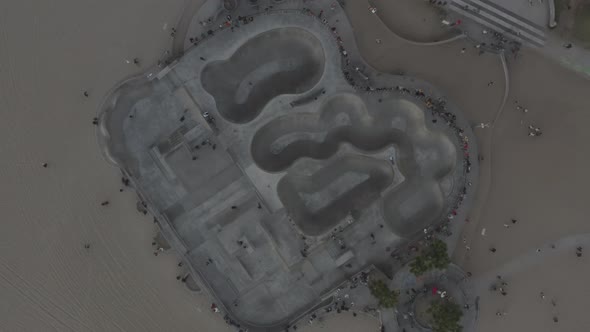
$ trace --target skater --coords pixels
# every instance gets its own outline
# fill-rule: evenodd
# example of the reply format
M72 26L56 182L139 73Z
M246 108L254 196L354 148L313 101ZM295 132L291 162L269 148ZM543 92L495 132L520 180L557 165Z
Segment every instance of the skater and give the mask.
M494 247L491 247L489 250L490 252L494 253L498 250Z
M110 204L111 203L107 200L102 202L101 201L101 206L106 206Z
M48 163L44 162L46 163L42 163L42 167L44 168L47 168L48 167Z
M89 92L88 91L84 91L83 94L85 97L89 97Z

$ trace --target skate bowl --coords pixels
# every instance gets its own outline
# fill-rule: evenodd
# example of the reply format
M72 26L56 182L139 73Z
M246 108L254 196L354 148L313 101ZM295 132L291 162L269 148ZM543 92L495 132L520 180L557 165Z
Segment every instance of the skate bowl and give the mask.
M233 123L247 123L255 118L269 101L282 94L298 94L309 90L321 79L324 69L325 57L321 42L311 33L301 28L288 27L275 29L262 33L252 38L239 47L229 59L212 62L203 69L201 77L203 87L215 100L217 108L222 117Z
M425 125L423 110L414 103L394 97L385 99L368 107L366 102L356 94L341 93L330 97L320 107L320 112L288 115L273 119L256 132L251 143L251 152L253 159L260 168L270 172L289 171L279 182L277 189L279 197L302 232L311 236L319 236L329 231L349 214L362 210L377 200L383 198L383 215L397 234L408 236L415 233L439 217L445 206L444 195L438 182L453 172L456 162L456 148L449 138L443 134L429 130ZM391 163L387 160L364 155L351 155L337 156L335 160L330 160L338 151L343 143L351 145L362 154L378 153L387 147L394 146L396 150L396 163L405 180L396 190L385 192L395 176Z

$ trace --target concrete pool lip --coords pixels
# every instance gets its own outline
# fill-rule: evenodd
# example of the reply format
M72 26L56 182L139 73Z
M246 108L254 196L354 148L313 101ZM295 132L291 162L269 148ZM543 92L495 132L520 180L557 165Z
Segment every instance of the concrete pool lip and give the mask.
M256 117L247 123L239 124L224 120L216 108L214 99L202 88L200 80L196 75L210 62L226 58L241 45L226 40L216 46L229 43L233 45L215 55L220 50L205 43L199 48L191 49L174 69L159 83L155 83L155 90L159 97L153 97L153 103L169 107L168 112L174 113L170 118L148 123L163 122L170 123L170 128L179 125L178 119L183 115L183 107L176 98L166 97L174 91L180 86L187 90L195 99L196 104L195 113L191 110L186 116L185 124L199 118L204 111L217 118L217 132L210 138L217 146L217 150L228 154L223 159L230 159L236 166L227 166L227 170L220 174L219 179L242 174L239 179L226 188L235 188L234 190L218 189L212 189L212 193L219 195L227 193L236 198L236 203L231 203L232 198L226 199L227 204L238 204L238 211L221 209L211 222L221 219L226 220L234 214L238 219L225 226L217 226L222 233L230 232L229 225L245 223L244 218L257 213L256 200L262 202L263 207L261 220L251 224L244 224L245 230L262 229L261 233L242 235L255 243L268 241L272 246L261 246L256 248L271 256L277 255L288 262L289 269L303 262L310 262L314 266L321 266L330 260L324 261L330 257L345 257L343 252L336 251L323 252L320 244L324 243L329 247L330 243L323 242L322 236L317 236L314 243L310 244L310 257L303 259L290 256L287 249L281 249L283 238L278 235L290 227L275 229L268 219L275 220L275 224L286 223L289 218L282 208L266 210L267 202L271 200L268 195L261 190L261 186L279 186L281 179L288 179L307 158L296 158L291 167L278 168L276 172L259 171L256 177L248 170L258 168L250 153L251 147L250 137L267 123L288 114L316 113L322 104L328 102L331 96L350 95L360 95L358 103L367 105L371 109L379 106L377 99L385 100L389 97L401 98L397 91L378 91L367 94L356 91L350 87L343 77L341 70L340 53L330 33L314 18L286 13L281 13L256 18L256 22L249 24L248 31L243 30L246 40L259 32L280 27L301 27L317 35L322 44L327 47L324 52L336 57L326 62L324 74L319 82L309 90L297 95L281 95L271 99ZM169 225L173 232L167 234L178 238L183 245L179 252L188 252L187 259L201 277L206 289L211 291L216 303L245 326L249 326L251 331L274 331L290 323L313 306L318 295L330 291L337 281L322 283L319 279L328 278L329 273L336 273L337 267L331 272L325 271L326 275L317 280L309 276L310 280L296 281L302 284L288 292L279 291L281 285L266 280L260 284L268 289L268 293L243 292L238 280L227 279L227 284L221 283L222 277L229 274L239 274L233 270L238 265L232 265L231 258L223 256L214 256L215 268L224 269L231 272L218 275L214 274L201 263L206 260L207 255L217 255L216 251L222 251L215 243L208 240L196 247L190 244L196 242L195 225L188 223L188 208L154 202L154 206L164 206L160 222ZM336 152L324 160L318 160L321 167L331 162L341 160L348 154L360 154L356 159L371 158L376 160L376 164L391 166L387 156L390 153L387 146L367 152L347 144L339 144ZM361 232L355 231L357 237L369 238L369 233L379 231L374 229L383 217L384 211L376 201L371 201L365 210L357 212L353 226ZM388 237L383 242L396 246L402 243L403 238L411 238L415 227L410 231L405 230L406 225L401 225L398 230L393 227L380 231ZM402 82L406 86L410 87L414 86L406 79L383 74L378 78L372 77L375 87L384 86L394 87ZM282 287L289 287L296 278L290 275L265 270L267 266L262 265L257 267L272 274L278 283L282 283ZM134 174L142 174L142 181L147 181L158 171L155 167L147 171L144 157L139 157L140 162ZM320 88L324 88L325 93L319 93L307 103L293 107L289 103L311 93ZM431 116L425 113L425 118L421 120L428 130L439 131L446 130L444 124L430 125ZM366 258L360 253L366 244L350 245L360 250L353 265L355 269L360 269ZM193 133L194 128L189 126L181 136L194 143ZM452 171L454 179L456 172L460 171L461 153L457 153L455 166ZM245 255L240 263L248 270L255 266ZM395 167L402 167L401 172L411 174L404 167L404 161L395 159ZM282 302L280 306L267 307L263 304L275 299ZM145 99L142 103L142 112L156 112L156 107L146 107ZM408 125L408 121L397 121L392 127L401 128ZM411 105L420 102L407 95L402 98L407 100ZM168 188L158 190L157 197L167 196ZM141 115L131 125L150 119L144 119L147 115ZM429 174L436 174L433 168L419 169ZM402 182L396 182L393 187L411 181L411 178L404 178ZM351 228L341 232L343 237L352 233ZM385 177L392 175L395 181L397 171L393 170L389 175L384 173ZM402 211L407 216L411 211L411 206ZM325 234L326 226L322 226L318 234ZM232 307L235 299L240 301L239 307ZM214 240L218 235L214 233L207 236ZM391 190L385 189L381 195L388 195ZM137 134L131 131L126 134L130 137ZM202 223L209 223L206 217L202 217ZM198 213L206 216L206 208ZM191 209L199 209L202 207L190 205ZM450 176L442 174L440 181ZM206 57L206 61L199 60L199 56ZM178 171L177 165L172 165L174 171ZM183 199L183 204L188 204L189 200ZM227 30L223 36L231 36ZM170 162L164 154L164 162ZM222 288L233 289L230 293ZM316 272L320 277L325 272ZM338 278L346 278L345 273ZM301 19L299 25L294 21ZM428 91L437 91L428 87ZM159 117L161 113L152 113ZM142 190L148 190L143 184ZM166 131L164 137L171 133ZM293 232L297 238L298 231ZM415 84L423 84L417 80ZM127 127L127 131L135 129ZM177 191L170 194L178 195ZM367 74L373 76L370 70ZM120 165L124 168L130 165ZM320 204L318 210L324 207ZM198 152L201 159L202 152ZM152 198L145 201L152 202ZM313 292L306 293L313 288ZM216 38L209 40L214 42Z
M417 204L421 197L431 199L430 208L440 212L444 201L442 192L433 185L439 179L446 177L454 168L457 153L455 148L446 136L432 133L425 125L424 110L406 100L383 96L377 110L369 111L362 97L347 93L328 95L314 113L294 113L281 117L275 117L256 131L251 144L252 157L258 166L269 172L280 172L286 169L298 169L297 160L303 157L312 159L319 163L339 153L340 145L345 142L355 147L362 153L382 150L393 144L396 148L396 163L403 166L408 165L403 173L413 185L422 186L423 190L430 193L423 197L410 195L410 199L404 204L405 208L398 211L384 207L385 219L389 222L396 220L391 226L396 233L406 236L419 232L440 213L435 213L428 218L418 213L419 207L408 208ZM328 232L352 211L359 208L351 198L340 204L336 198L327 204L323 198L321 205L327 209L318 213L317 202L304 203L311 193L301 190L296 194L298 186L293 179L306 182L305 177L295 176L290 172L278 185L277 189L283 203L302 233L308 236L321 236ZM273 144L282 138L284 134L301 133L313 133L325 139L308 141L306 136L297 136L305 140L299 142L291 140L289 144L279 150L273 149ZM365 186L367 192L357 192L355 197L379 197L388 185L383 186L373 183L380 188L375 193L363 182L369 179L365 178L359 185ZM399 196L393 192L382 197L384 206L394 205ZM407 224L415 224L403 220L409 218L418 218L423 221L410 228ZM397 123L404 122L403 128L393 128L387 125L395 118ZM324 169L333 169L334 160L327 163ZM440 141L440 148L432 150L435 141ZM321 183L327 177L319 177L316 182ZM340 196L342 192L334 191L332 196ZM327 205L331 206L336 210L330 213ZM448 158L443 158L443 154L448 154ZM321 136L317 133L327 133ZM365 172L371 172L369 167ZM307 177L313 178L315 174ZM385 159L386 166L389 162Z
M298 94L306 92L312 89L322 77L324 69L325 57L321 43L312 33L305 29L293 27L283 27L262 32L250 38L236 49L229 58L208 63L201 72L201 78L203 86L215 99L218 112L227 120L236 123L245 123L254 119L271 99L282 94Z

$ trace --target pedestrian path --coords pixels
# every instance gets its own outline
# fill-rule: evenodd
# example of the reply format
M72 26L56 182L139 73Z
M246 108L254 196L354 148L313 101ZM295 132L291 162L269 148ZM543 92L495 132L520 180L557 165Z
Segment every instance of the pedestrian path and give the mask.
M488 0L452 0L448 9L452 10L493 30L504 34L520 42L536 47L542 47L545 43L545 29L542 27Z

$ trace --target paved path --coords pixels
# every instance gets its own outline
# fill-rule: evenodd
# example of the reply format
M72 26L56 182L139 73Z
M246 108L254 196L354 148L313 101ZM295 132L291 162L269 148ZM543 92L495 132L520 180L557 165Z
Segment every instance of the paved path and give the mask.
M498 0L453 0L444 7L455 14L450 14L450 19L464 18L461 28L467 36L476 43L481 42L495 42L488 32L487 36L481 32L485 29L497 31L512 39L520 42L531 47L540 54L570 69L590 78L590 51L576 45L574 41L564 39L557 35L556 31L549 29L551 8L549 0L540 2L534 1L532 5L523 6L524 1L518 4L514 1ZM568 49L563 46L568 43L574 43L573 47Z
M518 41L539 47L543 46L545 42L545 29L541 26L507 9L496 4L489 0L452 0L449 5L448 8L461 14L488 28L505 34Z
M205 4L209 7L219 7L221 4L219 0L185 0L181 16L178 22L175 27L176 31L174 35L172 49L172 55L174 58L179 57L184 53L184 44L190 24L194 17L196 13L202 9Z

